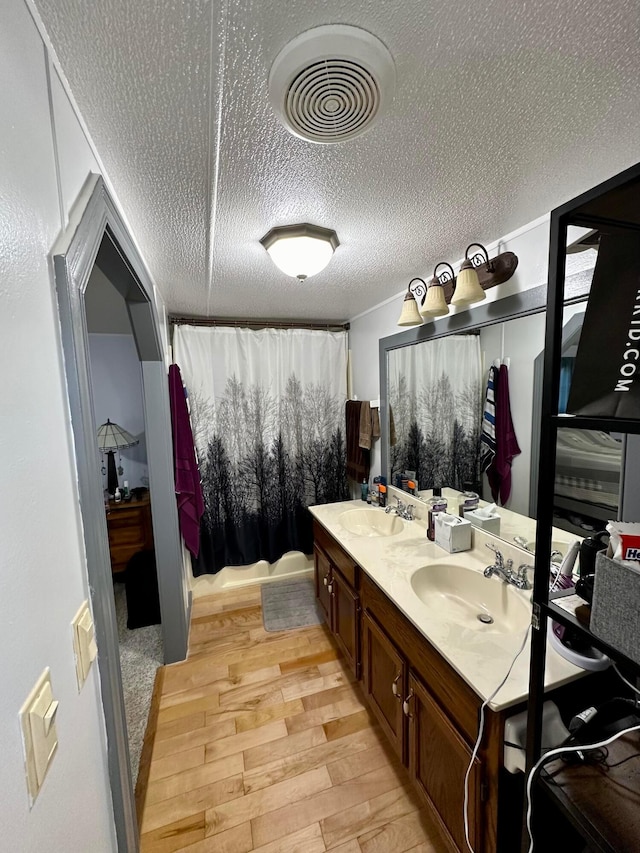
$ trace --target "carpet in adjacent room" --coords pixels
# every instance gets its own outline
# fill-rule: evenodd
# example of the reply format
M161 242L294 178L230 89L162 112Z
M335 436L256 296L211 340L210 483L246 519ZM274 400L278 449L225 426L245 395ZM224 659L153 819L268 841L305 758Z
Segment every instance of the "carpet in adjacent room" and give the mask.
M162 625L153 625L132 630L127 628L127 609L124 583L115 582L114 587L123 687L132 777L134 784L137 778L141 751L149 713L155 678L157 668L163 665Z

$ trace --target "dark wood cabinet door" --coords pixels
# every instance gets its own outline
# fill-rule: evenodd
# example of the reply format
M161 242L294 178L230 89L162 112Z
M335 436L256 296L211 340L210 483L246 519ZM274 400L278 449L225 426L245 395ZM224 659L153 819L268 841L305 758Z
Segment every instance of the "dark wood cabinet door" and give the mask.
M329 627L332 627L331 617L332 613L331 600L331 565L326 555L318 548L314 546L315 587L315 594L324 615L325 620Z
M405 761L405 719L402 708L402 701L406 694L407 669L404 657L399 653L395 646L368 613L363 612L361 621L362 631L362 656L364 689L371 708L401 760Z
M452 850L467 851L463 818L464 796L464 780L471 758L472 751L421 682L409 674L409 691L406 706L409 716L409 761L410 773L422 795L452 846ZM481 763L476 757L469 775L469 798L468 813L469 837L474 850L479 853L483 848L481 793L482 771Z
M331 591L333 607L332 628L337 641L357 679L360 678L360 663L359 622L360 610L359 597L337 570L332 569L331 583Z

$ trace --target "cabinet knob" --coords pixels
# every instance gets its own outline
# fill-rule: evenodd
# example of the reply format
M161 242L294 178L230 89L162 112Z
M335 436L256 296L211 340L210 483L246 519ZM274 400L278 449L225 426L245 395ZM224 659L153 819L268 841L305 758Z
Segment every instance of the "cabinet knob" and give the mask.
M396 677L392 683L392 693L396 698L400 699L400 690L398 686L398 682L401 677L402 673L399 673Z
M324 576L323 580L324 586L327 587L329 582L329 575L328 573Z
M403 711L405 715L409 718L413 716L410 712L409 707L409 703L414 695L413 691L411 688L409 694L403 703Z
M333 595L333 583L328 583L327 586L327 588L329 595Z

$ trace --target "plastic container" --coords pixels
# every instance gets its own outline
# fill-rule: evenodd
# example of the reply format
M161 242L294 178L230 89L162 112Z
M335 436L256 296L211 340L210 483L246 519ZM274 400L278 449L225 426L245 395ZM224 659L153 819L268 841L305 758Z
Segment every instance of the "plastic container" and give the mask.
M381 483L378 487L378 505L381 507L386 507L387 501L387 486Z
M461 517L464 517L465 512L474 511L479 507L479 496L475 491L462 491L459 501L458 512Z
M426 533L427 537L430 541L435 541L435 518L438 513L442 512L446 512L448 504L447 499L439 495L434 494L432 497L427 500L428 512L428 520Z
M361 497L362 501L366 502L368 501L368 497L369 489L367 479L363 479L361 486Z

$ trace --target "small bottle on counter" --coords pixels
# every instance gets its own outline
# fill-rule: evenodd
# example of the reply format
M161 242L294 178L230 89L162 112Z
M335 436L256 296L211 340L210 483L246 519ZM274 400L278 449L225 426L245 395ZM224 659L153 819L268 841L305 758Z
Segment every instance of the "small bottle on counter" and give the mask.
M369 488L367 480L363 479L361 486L361 501L367 502L368 500Z
M465 512L477 510L479 503L479 496L476 492L469 490L462 492L459 501L458 512L459 510L459 516L464 518Z
M430 541L435 541L435 516L441 512L446 512L447 508L447 499L441 495L441 489L434 488L432 497L428 499L427 503L428 509L428 520L426 533L427 537Z
M122 499L121 489L118 486L115 491L114 499L115 503L120 503Z
M387 487L383 484L379 484L378 491L378 503L380 507L386 507L387 501Z

